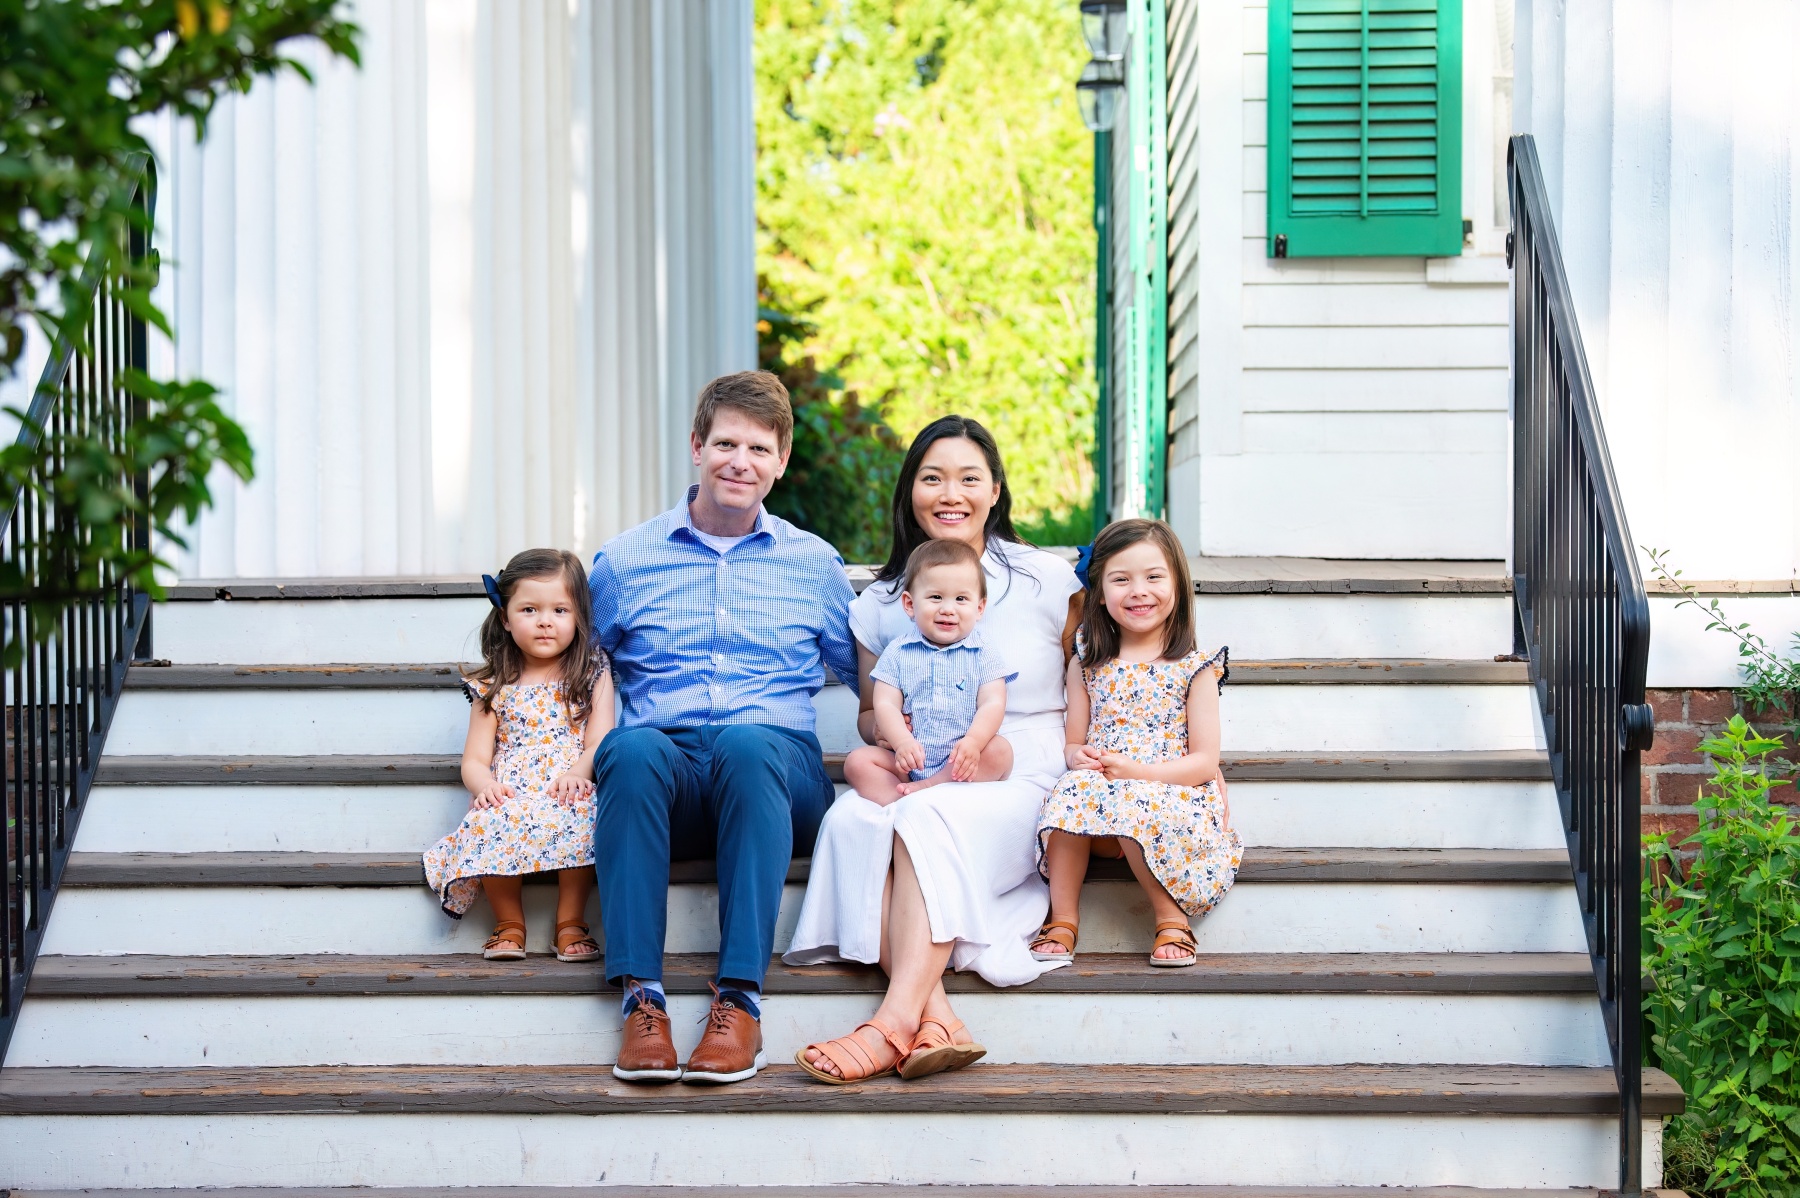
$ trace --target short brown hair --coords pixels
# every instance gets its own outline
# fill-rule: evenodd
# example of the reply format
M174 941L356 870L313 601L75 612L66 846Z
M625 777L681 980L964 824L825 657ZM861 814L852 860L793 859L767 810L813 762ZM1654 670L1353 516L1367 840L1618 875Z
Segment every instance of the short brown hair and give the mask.
M1175 594L1175 609L1167 624L1163 658L1176 661L1194 651L1196 641L1193 618L1193 586L1185 553L1173 529L1164 521L1136 518L1117 521L1104 527L1093 543L1087 574L1089 584L1081 624L1083 645L1081 664L1091 670L1118 657L1120 641L1119 628L1104 603L1104 577L1107 560L1133 545L1148 541L1159 547L1169 565Z
M789 393L779 377L768 371L755 370L724 375L712 380L703 387L698 398L693 424L693 434L703 445L709 436L719 410L728 408L739 411L759 424L776 432L780 451L785 453L791 448L794 420Z
M913 551L907 561L901 589L910 594L917 576L927 570L943 566L964 565L973 567L977 576L979 593L983 600L987 597L985 573L980 556L971 546L962 541L940 539L928 540Z

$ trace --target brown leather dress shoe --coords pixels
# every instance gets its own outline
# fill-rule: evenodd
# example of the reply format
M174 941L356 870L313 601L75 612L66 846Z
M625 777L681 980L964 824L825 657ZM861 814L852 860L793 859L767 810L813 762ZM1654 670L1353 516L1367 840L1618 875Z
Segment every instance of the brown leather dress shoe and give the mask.
M690 1056L682 1078L685 1082L722 1084L741 1081L752 1077L766 1064L760 1022L747 1011L718 996L715 986L715 996L701 1041Z
M618 1060L612 1070L615 1077L630 1082L669 1082L679 1080L683 1073L672 1041L670 1015L646 996L641 996L638 1005L625 1017Z

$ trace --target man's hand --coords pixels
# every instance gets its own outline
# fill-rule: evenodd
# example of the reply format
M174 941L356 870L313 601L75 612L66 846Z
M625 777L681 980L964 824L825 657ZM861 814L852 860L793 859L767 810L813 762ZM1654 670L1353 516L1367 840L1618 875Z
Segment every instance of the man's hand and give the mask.
M508 799L515 796L513 788L507 784L495 782L485 787L474 795L471 802L471 808L477 810L499 807Z
M590 780L573 771L561 773L552 783L550 789L551 797L562 803L571 805L592 795L596 785Z
M964 737L956 742L952 749L949 760L952 781L967 782L975 777L983 751L986 747L985 743L977 745L974 737Z
M903 743L893 747L896 766L902 771L908 774L924 767L926 756L924 746L915 738L908 735Z
M1101 755L1090 746L1085 744L1070 744L1065 746L1065 759L1067 768L1071 770L1099 770L1101 766Z

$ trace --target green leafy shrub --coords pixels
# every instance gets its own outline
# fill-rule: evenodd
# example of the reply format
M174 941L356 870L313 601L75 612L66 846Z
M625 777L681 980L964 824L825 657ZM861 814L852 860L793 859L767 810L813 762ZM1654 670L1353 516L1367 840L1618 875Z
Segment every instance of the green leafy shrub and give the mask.
M1704 1187L1733 1195L1800 1196L1800 1077L1795 1068L1800 1049L1800 841L1790 812L1771 800L1772 790L1789 782L1771 778L1769 758L1784 742L1760 736L1739 716L1701 746L1716 768L1696 803L1699 830L1676 845L1666 833L1649 836L1644 887L1646 965L1655 985L1644 1001L1655 1056L1688 1094L1689 1110L1671 1136L1684 1162L1711 1160Z
M767 499L767 509L824 538L850 563L880 562L887 557L889 543L888 506L905 449L881 418L880 407L862 405L855 391L847 390L836 366L821 370L803 347L814 330L810 323L779 308L765 286L758 321L760 367L778 375L788 389L796 418L789 469Z

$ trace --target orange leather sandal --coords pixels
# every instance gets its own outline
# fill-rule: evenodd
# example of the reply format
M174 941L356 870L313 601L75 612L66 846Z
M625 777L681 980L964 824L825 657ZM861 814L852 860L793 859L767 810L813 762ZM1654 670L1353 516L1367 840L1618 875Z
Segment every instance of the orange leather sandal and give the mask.
M1070 921L1052 920L1042 925L1031 941L1032 947L1030 953L1033 959L1042 962L1065 962L1074 960L1079 925ZM1061 953L1040 952L1034 947L1045 940L1062 946L1065 951Z
M832 1085L845 1085L871 1080L896 1072L898 1064L912 1051L912 1044L877 1019L872 1018L857 1026L850 1035L807 1045L796 1053L796 1063L806 1072L817 1080ZM878 1067L867 1047L855 1034L864 1027L873 1027L896 1052L896 1062L884 1068ZM817 1049L839 1069L841 1076L832 1074L820 1069L806 1059L807 1050Z
M485 960L524 960L526 956L526 926L521 922L507 921L497 923L494 932L485 944L482 955Z
M556 956L559 962L579 962L593 958L599 954L600 946L591 933L589 926L583 920L571 920L557 923L554 940ZM578 930L579 935L567 934Z
M914 1038L910 1051L899 1061L898 1072L902 1079L911 1080L944 1071L961 1069L985 1056L986 1048L976 1043L955 1044L954 1035L967 1029L961 1021L953 1019L949 1025L931 1017L921 1020L919 1034Z
M1171 920L1157 923L1149 962L1153 967L1174 968L1193 966L1197 960L1197 944L1191 928L1185 920ZM1159 958L1154 954L1165 945L1174 945L1185 950L1187 955L1170 958Z

